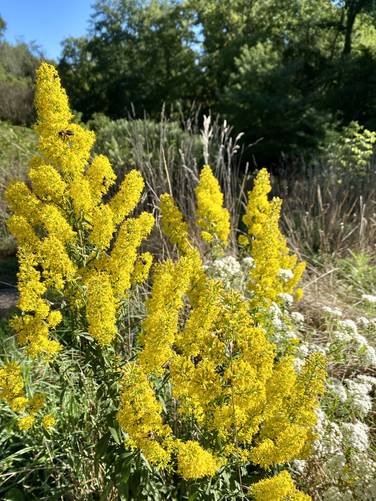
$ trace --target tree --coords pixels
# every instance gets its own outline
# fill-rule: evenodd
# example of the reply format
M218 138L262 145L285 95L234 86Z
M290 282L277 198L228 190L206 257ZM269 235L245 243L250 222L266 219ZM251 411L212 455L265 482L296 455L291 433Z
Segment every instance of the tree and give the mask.
M89 35L84 39L72 39L65 41L62 61L60 65L64 83L70 91L77 87L77 83L85 81L84 92L75 93L72 105L80 110L85 99L93 103L87 107L89 114L93 111L101 111L114 118L125 116L133 104L138 115L143 115L145 110L152 115L159 114L164 102L173 103L192 100L195 96L194 83L198 75L195 59L195 53L191 46L193 41L192 24L189 11L178 2L170 1L163 2L136 0L129 1L119 0L112 2L108 0L100 0L95 4Z

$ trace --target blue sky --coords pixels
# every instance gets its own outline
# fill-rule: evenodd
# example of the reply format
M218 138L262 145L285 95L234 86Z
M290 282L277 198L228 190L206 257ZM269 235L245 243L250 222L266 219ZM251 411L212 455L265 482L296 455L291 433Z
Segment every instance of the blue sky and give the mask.
M61 51L61 41L66 38L73 36L78 37L86 34L88 26L88 22L91 12L91 6L95 0L0 0L0 15L5 21L7 25L7 29L5 35L6 40L11 43L15 43L18 39L25 42L35 41L42 49L45 55L49 58L57 59Z

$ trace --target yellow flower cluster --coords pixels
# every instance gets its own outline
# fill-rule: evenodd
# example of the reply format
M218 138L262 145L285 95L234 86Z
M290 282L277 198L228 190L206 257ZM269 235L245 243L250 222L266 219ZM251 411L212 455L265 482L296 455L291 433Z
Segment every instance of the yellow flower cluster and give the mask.
M36 393L30 398L26 398L25 393L24 382L20 365L14 362L9 362L0 367L0 399L4 401L10 408L14 412L19 414L26 411L28 413L18 418L17 423L20 430L26 431L32 427L36 420L35 415L41 410L45 403L44 395L40 393Z
M248 237L242 235L239 242L246 247L250 246L250 254L256 264L251 268L249 287L254 296L254 303L259 305L263 303L267 307L272 302L281 302L281 294L286 293L291 294L295 291L297 298L301 297L301 290L294 291L305 268L304 263L297 263L297 257L290 254L285 240L279 228L279 222L281 206L281 200L274 197L270 202L267 197L271 190L269 175L266 169L261 169L255 180L253 190L249 192L247 208L243 220L248 229ZM287 279L280 273L286 270L292 273Z
M140 198L144 183L141 174L134 170L127 174L114 197L105 203L103 198L116 181L116 177L107 158L102 155L95 156L90 162L90 152L96 136L73 122L66 93L61 86L59 76L53 66L43 63L37 71L36 97L38 146L39 154L31 160L28 175L31 184L17 181L8 186L6 196L10 209L13 213L8 222L9 228L17 240L20 269L18 276L19 299L18 306L23 314L11 321L21 344L26 345L31 356L41 355L48 360L61 349L59 342L50 338L51 332L61 321L61 315L51 309L51 303L45 299L53 289L61 299L68 293L66 300L70 302L69 292L72 284L85 295L79 302L87 306L86 314L89 333L103 346L111 343L116 334L115 320L117 304L133 284L146 280L151 264L150 255L144 255L145 265L139 260L138 248L151 231L154 221L152 215L144 213L138 218L125 219L136 206Z
M210 242L218 240L226 246L230 230L230 218L229 211L223 207L223 195L220 189L219 183L213 174L211 168L205 164L200 174L199 182L196 188L197 206L197 223L201 231L201 236L205 241Z
M170 240L172 244L176 245L181 252L184 253L188 251L190 247L189 240L188 224L184 221L183 216L171 195L166 193L160 196L160 207L162 218L162 228L163 232Z
M121 401L120 408L117 414L117 418L120 425L127 432L126 445L132 448L135 447L141 449L147 460L152 464L162 467L166 467L170 459L171 452L168 439L171 435L171 430L169 426L164 423L161 415L162 407L160 402L158 402L148 378L143 370L138 364L132 362L127 365L123 375Z
M25 396L23 379L20 366L14 362L9 362L0 368L0 399L4 400L14 412L22 412L27 406L29 402Z
M137 386L134 377L126 369L123 381L122 400L118 418L130 444L140 448L151 463L159 467L172 467L176 461L176 471L186 479L195 479L214 474L225 463L234 461L243 462L251 461L268 471L271 467L306 455L313 438L312 430L316 422L315 411L325 380L324 360L320 354L312 355L298 374L295 369L293 357L285 356L276 361L276 347L268 340L266 331L257 322L252 313L255 302L254 297L248 300L238 292L226 289L221 282L208 277L198 251L189 240L187 224L170 195L163 195L161 199L162 215L162 228L173 243L177 245L181 255L176 262L168 260L156 266L154 271L152 293L146 305L147 316L143 323L140 352L135 363L141 387ZM265 208L268 218L259 217L266 226L272 218L270 234L277 247L275 258L278 262L278 273L272 276L270 286L275 285L281 267L295 264L296 258L290 258L286 245L278 228L279 209L275 211L273 204L267 201L264 175L262 188L256 181L256 193ZM279 489L275 487L276 496L289 496L293 499L309 499L294 489L293 483L282 475ZM251 210L264 215L257 202L254 207L249 205L246 220L249 224ZM265 258L256 252L254 258L256 266L265 264ZM253 236L252 245L263 237L263 231L256 228L257 238ZM260 290L265 290L265 284L255 274L253 285L258 281ZM281 280L279 292L290 291ZM165 407L160 406L160 399L164 399ZM179 433L184 428L184 441ZM263 493L261 483L257 492ZM282 482L289 484L287 491ZM277 296L268 295L271 301ZM260 305L265 305L257 295ZM200 429L200 440L196 439Z
M218 470L221 465L213 456L212 454L200 446L196 441L189 440L186 442L177 441L177 451L178 473L185 479L195 479L214 475Z
M273 477L262 480L256 483L252 486L251 491L256 501L311 501L311 496L297 490L288 472L283 470L281 473Z

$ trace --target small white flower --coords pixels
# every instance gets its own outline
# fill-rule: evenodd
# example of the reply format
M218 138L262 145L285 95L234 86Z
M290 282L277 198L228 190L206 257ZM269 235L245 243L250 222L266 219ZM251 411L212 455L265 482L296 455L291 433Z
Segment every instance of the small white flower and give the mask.
M291 317L295 322L299 323L303 323L305 319L303 314L297 311L293 311L292 313L291 311Z
M334 379L332 381L328 383L328 387L338 400L342 403L346 402L347 398L347 393L346 389L340 380Z
M243 258L242 262L244 266L248 268L252 268L254 265L254 259L252 257L248 256L248 257Z
M330 486L324 493L323 496L323 500L326 501L342 501L343 497L341 492L338 487L334 486Z
M368 366L375 367L376 365L376 352L375 348L367 344L362 344L358 349L359 356L361 357L364 363Z
M351 335L347 332L335 331L333 334L334 341L337 341L347 343L352 341L353 339Z
M362 297L363 300L371 304L376 304L376 295L367 294L363 294Z
M305 344L303 344L303 343L299 345L298 350L298 356L302 358L304 358L308 356L309 351L309 347Z
M367 415L372 409L372 400L369 394L372 389L372 384L365 382L348 379L345 381L348 391L348 395L350 403L353 409L357 412L362 416Z
M292 270L290 269L280 269L279 272L278 276L283 279L283 280L287 282L288 281L292 279L294 275Z
M328 306L324 306L323 309L326 313L333 317L342 317L342 312L339 308L335 307L333 308Z
M368 425L358 420L354 423L341 423L341 429L343 433L344 439L347 444L354 449L362 452L367 450L369 446L369 439L368 434L369 430Z
M294 470L298 473L301 474L303 474L306 467L307 462L304 460L294 460L291 465Z
M296 333L292 331L288 331L286 334L287 339L299 339L297 334Z
M277 295L287 304L292 304L294 300L292 295L287 293L281 293Z
M324 469L330 478L336 479L337 481L341 475L343 469L346 464L346 459L345 455L341 452L339 452L330 457L324 464Z
M351 332L355 334L358 332L357 329L356 323L353 320L349 319L344 319L346 320L341 320L339 323L339 325L347 331Z

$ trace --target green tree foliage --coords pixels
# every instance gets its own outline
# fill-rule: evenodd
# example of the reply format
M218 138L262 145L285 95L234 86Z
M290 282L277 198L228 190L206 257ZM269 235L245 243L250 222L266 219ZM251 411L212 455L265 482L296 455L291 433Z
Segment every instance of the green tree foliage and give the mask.
M72 107L82 113L84 121L101 112L114 120L130 116L157 118L163 106L186 113L194 102L199 105L202 113L210 111L219 113L229 120L237 132L243 131L245 144L253 144L251 151L260 163L277 161L282 152L294 156L316 151L328 141L334 129L340 130L354 120L371 131L376 129L376 0L97 0L94 4L88 33L85 37L65 39L59 69L71 98ZM0 46L9 48L0 38ZM8 93L1 91L0 100ZM0 37L4 28L0 23ZM19 87L13 86L9 94Z
M34 73L39 64L41 55L37 46L24 43L19 43L12 45L4 40L4 35L6 28L6 23L0 16L0 120L8 121L17 125L21 125L30 124L33 120Z
M73 106L89 114L95 111L103 112L114 118L125 116L132 105L135 109L137 114L142 115L146 109L151 115L158 115L164 102L171 104L181 101L191 102L195 97L195 82L198 77L198 69L195 62L196 54L192 47L194 38L192 17L190 11L178 2L131 0L98 0L95 5L88 37L84 39L70 39L66 41L60 66L64 82L71 94Z

